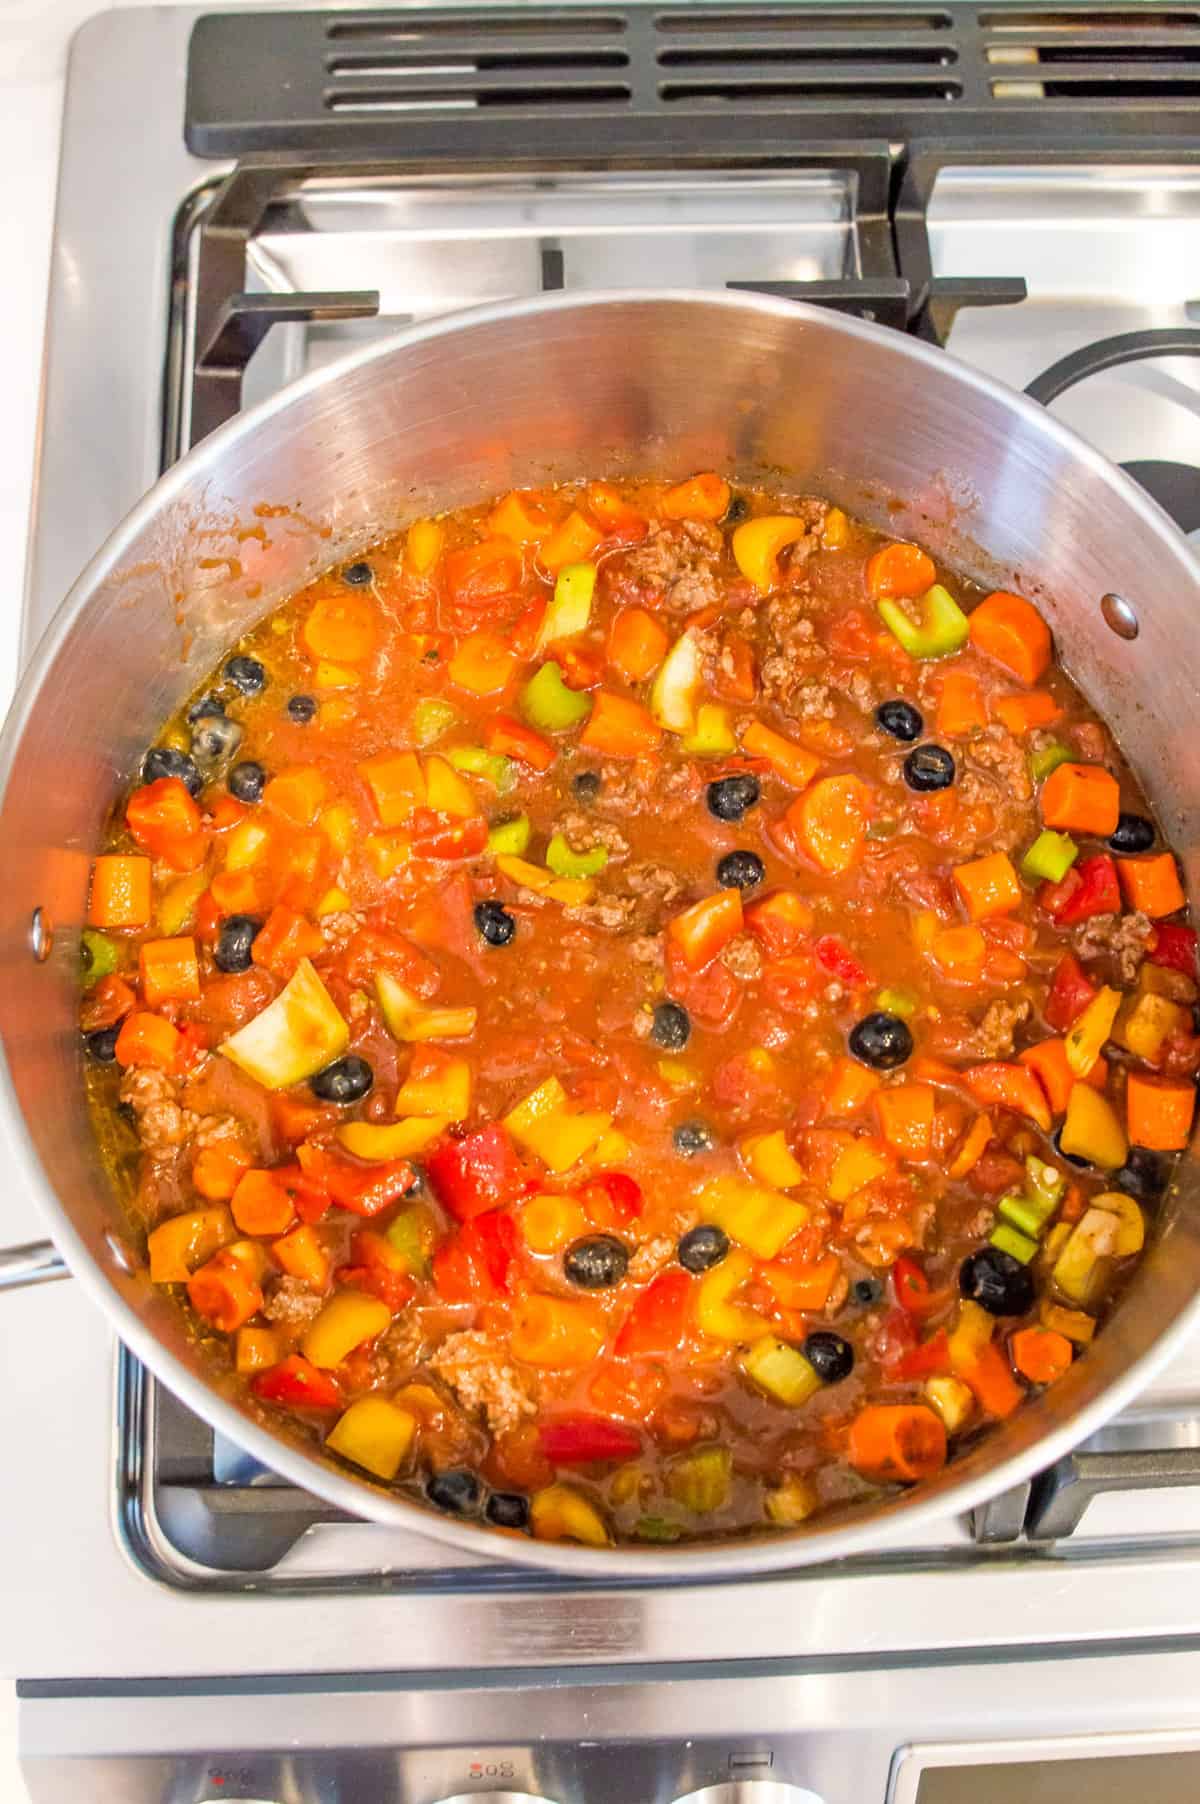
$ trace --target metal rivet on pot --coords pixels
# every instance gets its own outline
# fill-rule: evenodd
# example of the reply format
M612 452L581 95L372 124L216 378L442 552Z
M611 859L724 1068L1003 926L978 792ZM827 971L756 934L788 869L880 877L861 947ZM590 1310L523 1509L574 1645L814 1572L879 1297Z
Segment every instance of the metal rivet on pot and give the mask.
M125 1276L132 1276L136 1269L134 1259L125 1245L112 1230L107 1230L104 1235L105 1246L115 1267Z
M48 916L43 908L39 906L33 912L30 928L29 942L32 953L38 963L44 962L49 957L53 942L53 928Z
M1139 634L1139 624L1135 610L1125 598L1113 592L1104 593L1101 602L1101 612L1106 623L1112 632L1126 641L1133 641Z

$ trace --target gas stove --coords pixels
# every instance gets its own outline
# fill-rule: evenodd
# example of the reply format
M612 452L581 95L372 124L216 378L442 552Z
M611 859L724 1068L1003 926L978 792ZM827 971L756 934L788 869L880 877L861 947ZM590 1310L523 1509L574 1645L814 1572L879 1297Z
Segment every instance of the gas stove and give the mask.
M1018 388L1072 358L1038 393L1080 374L1055 410L1110 457L1129 466L1190 533L1200 528L1200 368L1177 335L1200 305L1199 7L715 4L581 4L144 12L99 15L76 38L67 96L24 646L28 651L93 548L166 464L240 408L365 340L429 316L549 288L741 287L818 300L921 335ZM1032 1485L875 1553L750 1583L569 1583L347 1518L279 1480L206 1428L121 1349L110 1402L94 1372L79 1380L109 1513L98 1523L96 1475L53 1506L53 1536L87 1558L12 1558L3 1579L20 1664L23 1767L35 1801L267 1799L306 1804L533 1798L568 1804L876 1804L1104 1800L1140 1787L1167 1803L1200 1795L1200 1343L1118 1421ZM1132 334L1128 362L1090 348ZM62 1571L47 1612L46 1572Z

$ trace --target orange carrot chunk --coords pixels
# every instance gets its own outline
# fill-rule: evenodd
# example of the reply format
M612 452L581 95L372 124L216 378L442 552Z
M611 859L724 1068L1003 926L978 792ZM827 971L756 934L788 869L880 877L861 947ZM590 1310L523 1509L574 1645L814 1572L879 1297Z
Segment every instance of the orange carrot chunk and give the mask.
M187 1285L188 1297L197 1314L223 1333L233 1333L262 1307L263 1295L249 1268L233 1254L221 1251L193 1274Z
M993 1125L989 1116L983 1113L977 1115L962 1140L947 1170L947 1177L956 1181L967 1176L979 1161L993 1136Z
M1119 815L1120 795L1118 782L1103 766L1068 762L1060 765L1045 779L1040 795L1042 818L1047 827L1106 838L1115 831Z
M936 569L933 562L921 548L911 543L898 541L884 547L870 558L866 567L866 584L869 595L874 599L885 597L915 598L925 593L936 580Z
M979 684L975 677L965 672L947 671L940 679L936 716L936 730L941 735L954 737L966 735L986 727L987 717Z
M1039 1327L1028 1327L1018 1331L1012 1336L1009 1344L1014 1366L1028 1381L1039 1384L1049 1384L1061 1377L1069 1368L1073 1359L1073 1346L1068 1338L1055 1330Z
M661 502L661 513L666 519L716 521L723 518L729 507L731 490L728 482L714 473L706 472L684 480L667 491Z
M192 1169L192 1184L199 1194L210 1200L227 1201L233 1194L242 1175L250 1164L250 1156L236 1140L223 1139L201 1147L195 1158Z
M969 624L970 640L977 650L993 659L1030 688L1038 681L1050 663L1052 652L1050 632L1037 610L1023 597L997 590L985 598L971 614Z
M854 1059L842 1054L835 1060L830 1081L823 1100L823 1111L827 1116L843 1117L858 1113L879 1089L882 1081L878 1074L865 1068Z
M591 714L580 736L580 745L601 755L620 758L634 758L655 750L662 740L663 732L646 709L632 699L601 691L595 695Z
M763 758L777 776L796 789L805 790L821 767L821 760L801 746L768 728L761 722L755 721L742 733L742 747L750 756Z
M123 1067L147 1065L164 1070L174 1070L183 1043L181 1035L172 1023L160 1016L146 1011L138 1011L125 1018L115 1046L115 1061Z
M1156 919L1169 915L1184 907L1186 901L1174 855L1169 851L1143 858L1117 859L1117 866L1120 883L1128 906Z
M1011 912L1021 902L1021 890L1015 869L1005 852L999 851L953 868L953 879L970 919L976 921Z
M143 1000L153 1009L165 1001L198 1000L201 993L199 968L195 940L190 935L176 938L147 941L140 947L139 960Z
M999 1106L1027 1116L1046 1132L1051 1129L1052 1119L1042 1087L1034 1073L1020 1064L996 1061L967 1068L962 1074L963 1081L980 1102L988 1106Z
M665 655L670 643L669 636L658 621L646 609L629 606L616 615L609 633L607 654L610 664L625 681L632 684L645 680L655 671Z
M817 865L831 874L838 874L848 869L857 861L865 841L869 815L870 791L860 779L851 774L818 779L789 810L785 818L804 849Z
M233 1193L231 1207L235 1222L242 1234L279 1236L285 1233L296 1218L292 1202L285 1187L271 1170L251 1169L243 1173Z
M881 1135L891 1147L905 1158L919 1160L927 1158L931 1148L934 1115L935 1093L931 1086L920 1083L907 1083L879 1089L874 1095L874 1107Z
M1012 1414L1022 1401L1024 1393L1013 1377L1011 1370L998 1346L993 1341L980 1348L973 1361L962 1369L961 1375L974 1394L981 1408L988 1414L998 1419L1003 1419Z
M1062 707L1048 691L1041 690L1025 695L1011 695L998 698L992 702L992 714L1009 732L1019 737L1039 728L1049 726L1061 717Z
M96 859L93 867L87 919L91 925L104 928L141 928L150 922L152 910L152 862L146 857L122 855L104 855Z
M1187 1146L1190 1138L1195 1102L1195 1087L1191 1081L1130 1072L1126 1088L1127 1127L1129 1138L1135 1145L1154 1150L1169 1151L1181 1150Z
M374 602L367 594L348 593L320 598L312 607L301 631L302 643L312 657L341 664L353 664L367 659L375 649L379 633L379 618Z
M743 928L742 892L733 888L727 888L703 899L673 918L667 925L667 937L679 950L689 970L698 970L710 962Z
M934 1411L921 1405L870 1405L861 1410L851 1425L847 1450L851 1465L863 1476L880 1483L900 1482L911 1483L933 1476L945 1464L947 1448L945 1427Z

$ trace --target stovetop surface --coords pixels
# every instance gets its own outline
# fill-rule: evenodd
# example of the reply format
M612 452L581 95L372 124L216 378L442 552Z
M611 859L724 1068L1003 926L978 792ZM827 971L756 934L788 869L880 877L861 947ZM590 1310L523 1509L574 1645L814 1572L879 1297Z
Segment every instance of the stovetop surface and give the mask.
M379 290L377 318L276 325L249 364L243 389L247 404L365 340L426 316L543 288L855 279L867 260L852 178L837 170L617 171L569 168L448 180L374 171L298 181L247 240L247 288L253 292ZM191 11L169 15L115 15L78 39L68 105L50 327L42 459L26 619L29 645L96 544L188 438L198 231L229 165L189 156L176 131ZM722 1658L731 1639L696 1587L597 1596L582 1619L548 1594L540 1624L510 1634L501 1605L505 1595L539 1588L504 1567L447 1556L421 1538L337 1520L180 1419L180 1411L125 1355L118 1383L115 1523L125 1549L152 1578L197 1595L285 1593L291 1600L410 1593L425 1612L414 1665L459 1664L463 1605L476 1598L474 1650L482 1665L566 1658ZM1113 333L1187 323L1200 299L1200 162L1182 145L1121 162L965 155L936 174L925 215L935 275L1025 279L1027 301L960 311L949 332L949 351L1019 387L1067 352ZM945 1647L1183 1631L1200 1591L1200 1525L1193 1491L1144 1490L1098 1499L1072 1543L1020 1539L1022 1502L997 1544L979 1545L966 1521L835 1569L843 1602L798 1625L792 1597L828 1595L832 1568L738 1589L736 1645L773 1658L802 1649ZM1200 467L1200 364L1183 358L1136 364L1078 387L1055 410L1115 461L1150 459ZM1092 1453L1200 1450L1200 1341L1158 1378L1137 1407L1092 1444ZM1137 1575L1129 1610L1116 1626L1101 1591ZM955 1587L968 1567L976 1606L964 1621ZM136 133L109 129L123 102L140 118ZM246 1519L256 1515L269 1526L246 1537ZM110 395L119 390L127 404L114 420ZM920 1612L908 1587L922 1583Z

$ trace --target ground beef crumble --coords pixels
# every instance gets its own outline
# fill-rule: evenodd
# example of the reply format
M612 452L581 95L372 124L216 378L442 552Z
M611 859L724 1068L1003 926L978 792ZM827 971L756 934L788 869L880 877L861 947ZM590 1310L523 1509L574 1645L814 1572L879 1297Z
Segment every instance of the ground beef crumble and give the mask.
M127 1069L120 1082L120 1100L134 1109L142 1149L152 1157L170 1156L180 1148L196 1130L201 1118L192 1111L181 1107L178 1100L181 1083L165 1072L145 1065Z
M490 1430L497 1435L505 1435L517 1428L522 1420L536 1415L538 1408L516 1366L505 1362L502 1347L488 1335L478 1330L468 1330L446 1337L429 1366L450 1388L467 1413L482 1414Z
M763 956L759 943L746 933L733 938L720 954L722 962L741 982L752 982L760 976L763 966Z
M282 1276L276 1281L263 1305L263 1313L269 1321L290 1326L301 1326L308 1323L323 1308L324 1298L313 1293L303 1280L289 1276Z
M621 860L629 854L629 843L622 832L612 823L588 817L578 811L570 811L558 819L556 826L573 852L584 853L598 846L607 850L612 860Z
M1128 914L1096 916L1081 924L1075 931L1074 942L1077 955L1084 960L1106 955L1111 958L1123 983L1127 984L1133 981L1145 955L1147 944L1153 932L1153 924L1143 912L1133 912Z
M725 545L720 529L706 522L685 521L654 526L643 543L625 555L622 571L649 594L660 597L662 606L671 612L688 613L719 604L722 590L715 571Z

